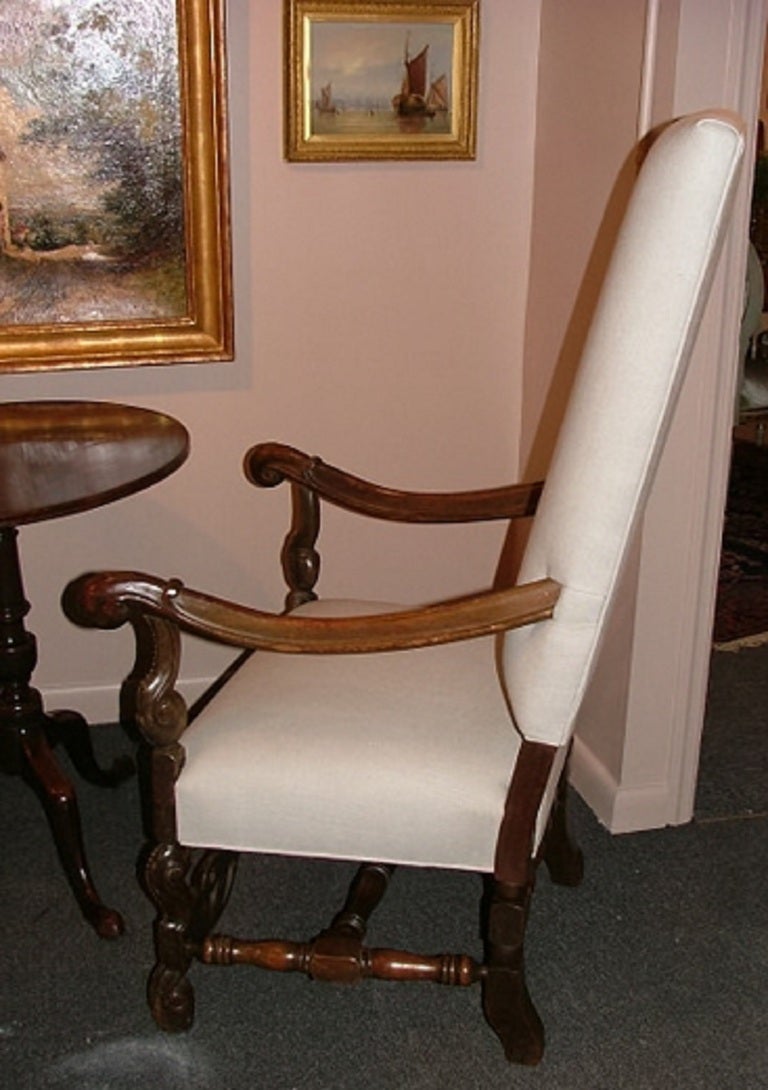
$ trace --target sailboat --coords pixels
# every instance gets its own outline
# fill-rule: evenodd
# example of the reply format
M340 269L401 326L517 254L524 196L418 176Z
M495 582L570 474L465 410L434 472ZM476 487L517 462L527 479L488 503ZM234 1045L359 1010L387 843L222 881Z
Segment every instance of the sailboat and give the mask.
M434 116L435 109L428 105L426 94L427 88L427 73L429 44L427 45L413 58L409 58L408 41L406 38L404 62L405 70L403 77L400 93L392 98L392 105L395 112L401 116Z
M317 109L321 113L337 114L337 110L332 97L332 85L330 82L320 88L320 97L316 102Z
M426 100L427 108L437 112L446 112L449 107L448 84L446 75L444 73L436 80L432 82Z

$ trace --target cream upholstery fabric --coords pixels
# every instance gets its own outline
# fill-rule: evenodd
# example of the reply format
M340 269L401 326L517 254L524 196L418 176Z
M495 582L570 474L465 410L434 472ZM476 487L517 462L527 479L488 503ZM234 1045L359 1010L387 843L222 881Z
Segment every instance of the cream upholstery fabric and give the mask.
M497 671L494 640L485 639L453 646L372 656L287 656L257 652L183 736L188 758L177 785L179 839L190 845L491 870L505 795L520 745ZM562 758L595 655L611 596L664 439L716 255L717 244L744 141L737 121L721 116L687 119L670 127L655 144L640 175L608 278L524 562L522 581L551 576L564 586L554 620L507 634L502 655L506 688L519 726L528 738L560 745ZM306 611L367 612L370 604L309 606ZM541 835L555 774L538 820Z
M608 609L663 446L715 264L725 216L738 175L745 139L739 120L724 114L688 117L668 127L652 146L638 179L605 282L521 570L521 583L548 576L565 586L552 622L510 632L505 639L505 674L517 723L526 738L560 745L568 738L594 663Z
M498 679L492 637L465 643L409 652L356 656L297 656L257 652L184 734L187 761L176 788L179 839L186 844L304 855L492 870L495 842L509 780L519 746ZM303 607L300 613L326 616L384 611L394 607L360 602L322 602Z

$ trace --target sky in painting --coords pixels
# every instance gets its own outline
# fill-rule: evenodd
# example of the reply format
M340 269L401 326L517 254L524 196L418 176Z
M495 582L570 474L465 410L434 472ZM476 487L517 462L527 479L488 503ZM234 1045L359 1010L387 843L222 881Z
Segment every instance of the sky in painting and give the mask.
M317 20L312 22L310 57L311 63L310 86L313 99L317 97L320 87L328 83L332 84L334 100L350 105L388 102L400 90L406 41L411 58L429 44L429 81L445 74L450 84L454 29L453 24L431 23L338 22Z

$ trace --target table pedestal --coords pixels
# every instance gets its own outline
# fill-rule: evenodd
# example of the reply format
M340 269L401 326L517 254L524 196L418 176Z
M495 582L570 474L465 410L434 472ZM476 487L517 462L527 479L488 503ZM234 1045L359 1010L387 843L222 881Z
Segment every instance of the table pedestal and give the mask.
M37 659L36 638L25 629L24 621L30 606L25 599L18 553L16 527L0 527L0 771L21 776L37 793L43 805L66 876L84 916L102 938L118 937L125 930L120 914L102 903L91 879L85 857L78 806L74 788L58 764L53 749L59 741L66 749L79 773L88 781L102 786L112 786L121 782L134 770L131 758L119 758L109 771L102 771L96 763L86 722L78 713L69 711L45 713L40 693L29 684Z
M149 487L175 471L187 457L190 439L185 428L170 416L150 410L105 402L69 401L10 402L0 405L0 684L0 772L22 776L41 798L67 878L84 915L101 937L115 937L124 930L120 914L102 904L92 882L85 858L75 790L55 759L54 747L61 743L84 780L107 787L121 782L134 768L129 758L118 760L109 771L102 771L96 764L86 721L76 711L45 713L40 693L30 685L37 658L35 637L23 625L30 606L25 599L17 545L18 527L96 508Z

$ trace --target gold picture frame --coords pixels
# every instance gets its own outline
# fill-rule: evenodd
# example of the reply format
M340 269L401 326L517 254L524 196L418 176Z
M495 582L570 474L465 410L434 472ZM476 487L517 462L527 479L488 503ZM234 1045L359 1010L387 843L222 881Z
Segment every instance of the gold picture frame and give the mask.
M479 0L285 0L286 51L285 66L285 157L292 162L325 162L359 160L470 160L475 158L478 67Z
M4 0L0 14L0 373L232 360L233 334L225 43L225 0L99 0L77 6L77 18L52 7L49 19L30 18L27 0Z

